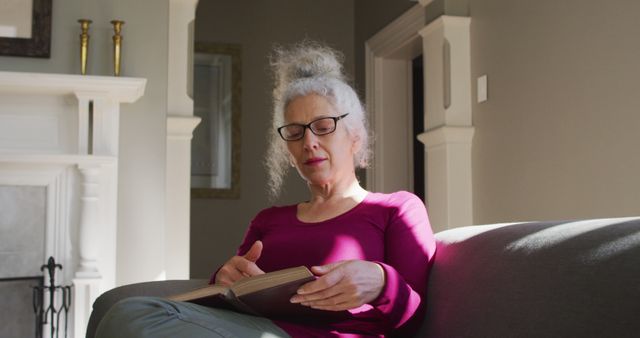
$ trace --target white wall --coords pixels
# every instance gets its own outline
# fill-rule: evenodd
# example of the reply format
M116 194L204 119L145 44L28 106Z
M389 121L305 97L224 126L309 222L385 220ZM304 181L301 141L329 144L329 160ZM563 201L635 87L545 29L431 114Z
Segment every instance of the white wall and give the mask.
M51 59L41 59L0 56L0 70L16 71L79 74L79 17L92 19L88 73L94 75L112 75L111 54L112 19L120 19L126 22L123 28L123 55L122 76L148 78L145 95L134 104L126 104L121 107L120 140L118 227L118 257L117 284L154 279L163 275L164 266L163 245L165 194L165 180L167 65L168 1L146 0L129 1L125 0L55 0L53 4Z
M473 183L475 224L515 220L580 218L636 215L640 214L640 157L637 152L640 141L640 97L638 89L640 50L638 39L640 32L637 16L640 11L640 2L622 0L603 2L594 0L534 1L487 0L470 2L471 23L472 77L475 91L475 78L488 74L489 98L487 102L473 105L473 122L476 129L473 146Z

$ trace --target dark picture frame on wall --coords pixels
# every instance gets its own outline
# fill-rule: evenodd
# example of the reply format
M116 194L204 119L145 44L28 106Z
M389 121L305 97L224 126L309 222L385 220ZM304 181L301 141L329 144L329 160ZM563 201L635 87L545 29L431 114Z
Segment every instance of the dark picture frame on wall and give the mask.
M196 41L194 46L193 85L194 115L201 118L201 122L194 132L192 141L191 196L197 199L203 198L236 199L240 197L240 148L241 132L240 128L241 110L241 79L242 75L241 56L241 45L232 44Z
M32 29L30 38L12 37L8 37L0 36L0 55L5 56L48 58L50 57L51 34L52 10L52 0L33 0L31 24Z

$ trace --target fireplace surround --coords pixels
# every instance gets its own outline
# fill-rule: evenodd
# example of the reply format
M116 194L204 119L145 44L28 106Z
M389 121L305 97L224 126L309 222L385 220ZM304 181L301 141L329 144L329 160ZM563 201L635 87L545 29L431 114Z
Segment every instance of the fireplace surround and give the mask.
M93 300L102 292L115 287L116 242L119 124L120 104L134 102L143 95L146 80L138 78L7 72L0 72L0 187L28 187L42 190L44 195L44 238L40 265L51 255L65 267L59 274L60 284L73 284L74 293L70 323L70 337L83 337ZM15 208L27 208L18 204Z

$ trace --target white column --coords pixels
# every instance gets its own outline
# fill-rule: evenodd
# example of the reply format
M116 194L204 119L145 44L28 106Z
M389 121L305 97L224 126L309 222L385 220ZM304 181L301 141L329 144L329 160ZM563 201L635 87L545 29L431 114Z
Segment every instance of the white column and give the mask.
M471 83L469 27L471 18L463 17L441 16L418 32L423 38L425 93L425 129L429 130L443 125L470 126L472 122L471 117Z
M119 118L120 112L119 107L119 103L109 97L103 96L98 96L93 99L93 150L92 154L96 155L111 156L117 156L119 143Z
M189 88L191 88L192 75L193 43L193 23L198 0L170 0L169 35L168 64L168 115L193 115L193 101L189 94Z
M474 132L474 127L450 127L444 126L419 135L418 139L425 144L425 150L427 157L426 165L427 173L426 181L427 191L426 199L428 203L430 220L434 231L440 231L457 226L471 225L473 220L471 188L472 179L471 172L471 143Z
M441 16L418 32L423 38L425 93L425 132L417 138L425 144L427 175L426 181L427 201L432 225L435 231L441 231L449 228L473 224L471 147L474 130L472 124L471 95L470 48L469 32L470 18L464 17Z
M88 155L92 151L89 147L89 139L91 128L89 124L90 107L91 103L91 98L86 95L82 95L77 96L78 102L78 155Z
M189 94L192 78L193 23L198 0L170 0L169 37L168 73L167 128L166 185L166 200L165 257L166 278L173 279L184 279L189 278L190 226L190 188L191 142L192 132L201 119L193 116L193 101Z
M73 318L73 329L74 329L72 337L86 337L86 330L92 309L92 305L95 300L100 294L99 286L101 279L99 278L73 278L73 289L74 287L73 298L72 313L70 318Z
M171 155L171 159L167 158L167 211L166 215L167 225L165 239L165 249L166 279L182 279L189 278L190 240L190 188L191 166L191 140L193 131L200 121L200 117L184 117L169 117L167 121L167 153Z
M80 199L81 203L80 210L79 239L79 249L80 263L75 277L84 278L92 278L100 276L97 266L97 259L99 252L100 231L101 227L99 214L100 212L99 194L100 184L100 167L96 165L79 165L78 167L81 174L81 179L82 191Z
M78 154L83 155L90 155L117 156L119 143L119 127L120 103L110 93L99 93L88 91L76 91L75 95L78 101L78 110L79 114L78 125Z
M100 181L101 169L99 165L85 165L79 164L78 168L81 174L80 216L78 249L80 258L80 263L73 280L74 290L73 308L74 314L74 337L84 337L93 303L100 293L100 285L102 278L98 269L98 259L100 252L101 229L100 216Z

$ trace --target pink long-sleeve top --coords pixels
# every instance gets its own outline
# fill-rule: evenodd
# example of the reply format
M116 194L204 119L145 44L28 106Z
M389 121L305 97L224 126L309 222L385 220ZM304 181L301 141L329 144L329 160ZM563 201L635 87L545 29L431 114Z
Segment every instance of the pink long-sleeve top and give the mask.
M264 246L257 265L266 272L302 265L309 267L345 260L360 259L379 263L384 269L386 283L380 295L372 302L350 311L353 317L340 322L318 325L311 325L277 320L273 321L293 337L383 337L393 331L409 334L416 329L415 325L419 322L424 310L428 271L435 253L435 242L424 204L419 198L408 192L401 191L392 194L368 193L363 201L347 212L328 220L315 223L306 223L297 219L297 205L269 208L262 211L253 219L243 241L238 250L238 255L244 255L256 240L261 240Z

